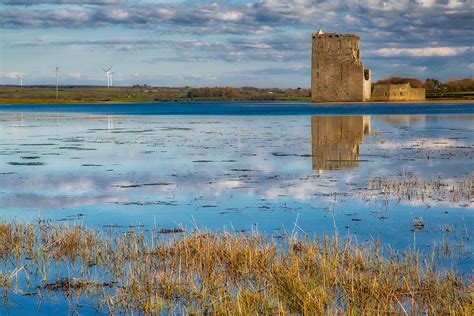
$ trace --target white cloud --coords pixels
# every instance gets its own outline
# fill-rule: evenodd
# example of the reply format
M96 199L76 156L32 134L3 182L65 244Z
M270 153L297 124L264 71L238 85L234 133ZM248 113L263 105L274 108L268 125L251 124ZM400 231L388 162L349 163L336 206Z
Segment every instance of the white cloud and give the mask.
M129 13L127 11L120 9L116 9L118 10L111 10L111 11L106 13L106 15L110 18L114 20L125 20L129 17Z
M82 78L82 74L79 72L72 72L74 73L69 73L68 76L75 79L80 79Z
M462 141L445 138L435 138L433 139L415 139L405 142L402 147L401 144L397 142L386 141L377 145L378 149L393 150L400 150L401 147L410 148L423 148L423 150L438 151L446 151L453 148L462 147L467 147L470 145Z
M445 57L458 56L464 54L473 49L470 47L427 47L423 48L383 48L370 51L367 53L380 56L399 56L422 57Z
M238 21L242 19L243 18L243 14L241 12L235 11L226 11L228 12L224 12L216 14L216 18L219 20L224 21Z
M122 4L126 2L126 0L0 0L0 4L13 5L29 5L52 4L65 4L86 5L115 5Z
M24 73L20 72L0 72L0 77L10 79L17 79L20 75L24 75Z

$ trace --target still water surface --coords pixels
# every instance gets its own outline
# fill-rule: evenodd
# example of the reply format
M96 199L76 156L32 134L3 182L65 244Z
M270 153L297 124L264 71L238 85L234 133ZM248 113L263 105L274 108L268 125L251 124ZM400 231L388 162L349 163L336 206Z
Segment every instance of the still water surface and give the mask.
M188 229L196 227L220 231L259 232L277 237L293 232L303 235L352 234L360 241L379 239L386 245L401 250L411 247L430 252L435 244L448 241L459 253L453 262L461 271L469 271L473 263L471 233L474 227L472 180L474 152L474 112L471 104L390 106L395 115L379 115L389 110L379 105L316 107L304 104L223 104L197 105L169 104L165 107L145 105L73 106L20 106L0 107L0 216L2 220L35 221L39 217L56 222L80 223L101 228L111 225L126 229L130 226L173 228L181 225ZM413 189L401 195L402 187L408 185ZM422 221L423 227L414 227L416 221ZM461 186L464 193L456 193Z

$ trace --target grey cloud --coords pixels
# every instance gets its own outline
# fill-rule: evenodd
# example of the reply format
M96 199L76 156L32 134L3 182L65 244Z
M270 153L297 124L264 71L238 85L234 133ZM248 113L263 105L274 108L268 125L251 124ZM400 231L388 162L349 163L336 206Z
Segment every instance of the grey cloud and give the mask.
M0 11L0 26L4 28L13 28L86 27L90 28L117 25L133 28L148 28L202 35L218 33L233 34L263 34L289 27L300 29L314 28L318 26L334 31L364 33L369 41L382 42L386 45L394 45L402 43L427 43L431 42L442 43L462 42L464 47L474 36L473 6L471 1L434 1L426 2L410 0L401 0L397 2L389 2L377 0L322 1L300 0L262 0L255 3L235 4L227 2L207 4L192 2L177 4L148 4L122 5L107 9L99 6L75 9L64 7L49 9L5 9Z
M251 61L290 61L309 60L310 48L310 33L305 33L299 34L281 34L277 36L270 36L251 39L247 38L232 38L220 41L207 40L203 38L188 40L163 40L150 38L140 39L117 39L50 41L21 42L11 45L16 47L57 46L86 46L111 47L118 50L151 49L163 48L172 49L176 52L176 56L155 58L146 60L146 62L167 61L194 62L206 62L218 60L230 62Z
M83 5L116 5L125 4L127 0L0 0L0 4L11 5L26 5L26 6L46 4L63 4L68 5L66 4Z
M21 42L11 45L18 47L25 47L48 46L118 46L129 46L127 45L150 47L165 43L165 41L149 39L109 39L105 40L79 40L57 41L46 41L40 40L33 42Z
M293 61L305 61L309 60L310 48L309 34L292 34L254 39L236 38L223 41L190 40L186 41L170 41L161 43L167 47L175 49L178 54L172 57L164 57L145 60L148 62L154 62L162 60L170 61L193 62L206 62L218 60L229 62L268 61L284 62Z
M329 31L360 34L362 38L362 52L364 60L370 67L381 69L379 74L390 73L393 64L408 65L398 67L404 70L421 69L431 61L427 71L435 71L437 65L442 65L442 59L455 57L463 67L472 63L472 39L474 35L474 10L471 1L432 1L410 0L389 1L375 0L336 0L328 1L294 0L263 0L252 3L237 4L226 1L215 3L190 2L175 4L138 4L124 3L109 7L99 6L70 7L60 6L48 9L39 9L35 7L17 8L0 8L0 28L51 28L55 27L78 28L94 28L114 26L147 29L158 34L178 34L191 40L126 39L22 43L12 45L83 45L110 46L118 50L169 48L176 52L175 56L167 56L145 60L152 63L159 61L192 62L207 62L216 61L235 62L258 61L310 63L310 34L318 27ZM231 34L220 42L205 39L208 34ZM418 65L408 62L400 62L401 58L414 60Z
M249 70L234 72L240 74L245 73L243 74L248 74L266 76L279 76L298 75L302 76L309 77L311 72L309 65L291 65L283 64L285 65L264 68L254 69L250 71Z

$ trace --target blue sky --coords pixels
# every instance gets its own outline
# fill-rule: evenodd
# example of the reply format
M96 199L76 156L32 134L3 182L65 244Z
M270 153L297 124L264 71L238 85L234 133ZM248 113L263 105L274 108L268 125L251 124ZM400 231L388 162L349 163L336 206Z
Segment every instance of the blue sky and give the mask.
M469 76L474 73L474 0L405 0L391 1L369 0L331 0L325 1L305 0L175 1L129 0L0 0L0 84L16 84L18 75L22 75L25 84L53 84L55 66L60 66L60 76L62 84L106 84L106 75L100 68L113 65L115 85L148 84L162 86L246 86L269 87L309 87L311 33L320 28L328 32L355 33L361 37L362 58L366 67L372 69L376 81L392 75L445 80Z

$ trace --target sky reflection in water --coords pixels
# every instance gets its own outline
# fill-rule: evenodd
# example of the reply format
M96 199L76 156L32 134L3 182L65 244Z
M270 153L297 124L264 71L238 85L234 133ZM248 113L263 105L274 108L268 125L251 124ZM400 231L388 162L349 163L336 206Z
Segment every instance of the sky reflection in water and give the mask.
M258 231L277 236L293 230L297 220L298 232L312 235L353 233L361 241L379 238L398 250L414 244L412 220L421 216L426 227L416 234L417 247L429 249L435 241L445 240L456 244L463 243L461 265L472 263L470 233L474 227L472 202L436 198L388 200L379 195L367 193L368 181L378 177L399 179L405 173L424 181L442 180L447 183L456 184L473 176L474 115L349 116L102 116L4 113L0 119L0 215L1 219L36 220L38 216L56 221L82 222L88 225L140 225L168 228L182 224L189 228L195 225L216 230Z

